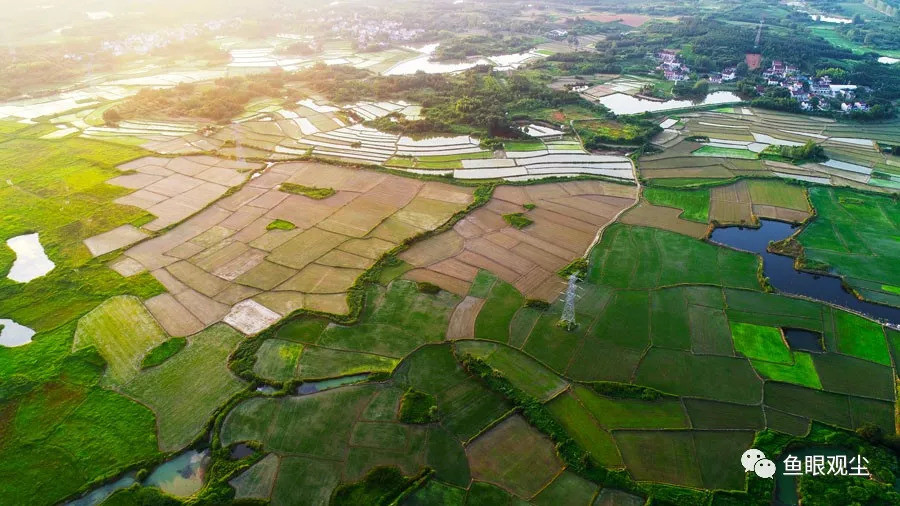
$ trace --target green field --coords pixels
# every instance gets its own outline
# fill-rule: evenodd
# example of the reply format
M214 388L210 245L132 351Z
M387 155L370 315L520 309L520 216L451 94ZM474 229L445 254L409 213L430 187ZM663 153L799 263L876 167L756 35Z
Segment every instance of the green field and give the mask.
M634 399L614 399L600 395L583 386L576 386L574 391L577 398L603 427L610 429L645 429L660 428L671 429L688 427L688 421L681 403L677 398L666 398L650 401Z
M719 157L726 158L749 159L754 159L759 158L757 154L746 149L738 148L730 148L711 146L704 146L692 152L693 156L706 157Z
M677 233L645 227L633 227L616 224L607 228L599 245L591 251L588 281L618 288L642 289L688 283L708 284L760 289L756 274L758 260L753 255L707 244ZM636 251L643 254L635 255Z
M783 364L791 364L793 360L790 349L784 341L780 330L773 327L766 327L743 323L733 323L731 328L735 349L748 358Z
M751 361L755 369L764 377L768 379L801 385L816 389L823 388L813 364L812 358L809 353L792 352L793 358L793 364L776 363L758 360Z
M709 190L704 189L698 190L682 191L657 187L649 187L644 190L644 197L651 203L658 206L672 207L680 209L684 212L679 216L688 220L704 223L708 223L709 203Z
M805 191L802 187L788 184L783 182L766 180L750 180L748 183L751 199L754 204L771 205L796 210L807 211L809 207Z
M500 344L484 341L459 341L456 345L457 352L461 355L470 354L485 361L492 367L498 370L518 388L539 399L544 400L561 391L567 386L567 382L542 365L518 350Z
M838 350L845 353L888 366L891 364L890 357L884 332L881 326L871 321L850 313L842 311L832 311L834 326L837 336Z
M89 346L95 346L109 365L108 374L111 381L117 384L124 384L131 380L140 370L144 355L169 338L137 297L120 296L111 298L80 319L75 333L73 346L75 350Z
M890 197L860 193L846 189L811 188L810 198L818 216L797 236L797 240L803 248L807 263L826 266L842 277L851 288L864 288L878 293L879 302L900 307L900 296L882 288L882 285L900 286L900 248L896 247L897 237L900 237L900 222L897 218L896 202Z
M263 342L257 354L257 359L253 371L262 378L278 381L286 381L294 378L299 360L304 347L300 344L278 339L270 339Z
M598 421L585 407L576 396L570 393L565 393L557 397L547 405L554 418L561 424L572 438L594 458L603 465L609 467L622 467L622 461L610 432L600 425Z
M222 427L223 444L245 441L259 441L269 451L306 454L313 457L339 459L346 453L355 421L343 415L346 408L355 411L365 408L374 393L373 387L368 385L331 390L313 395L272 399L256 397L243 402L230 412Z
M75 354L65 360L66 373L64 379L34 385L31 391L3 404L0 413L3 435L0 441L0 489L4 501L16 504L53 504L76 492L89 481L117 473L125 466L158 456L153 412L146 407L114 392L97 387L104 370L102 358L88 351Z
M485 303L475 320L475 338L497 341L505 343L509 340L509 324L516 312L523 305L524 297L512 285L498 280L492 286L486 298Z
M553 506L561 504L590 504L594 496L598 489L597 485L571 472L563 472L549 485L537 495L532 503L537 506Z
M350 326L333 326L324 330L316 343L327 348L372 353L400 359L421 344L443 340L450 314L461 298L449 292L441 291L436 294L427 294L419 291L413 281L395 280L385 291L374 285L367 290L365 308L358 324Z
M215 410L231 397L244 388L245 384L232 375L225 366L227 358L244 336L222 323L210 327L190 338L186 347L174 356L158 366L142 371L129 382L121 387L123 392L153 409L157 417L160 448L171 451L184 447L201 433Z

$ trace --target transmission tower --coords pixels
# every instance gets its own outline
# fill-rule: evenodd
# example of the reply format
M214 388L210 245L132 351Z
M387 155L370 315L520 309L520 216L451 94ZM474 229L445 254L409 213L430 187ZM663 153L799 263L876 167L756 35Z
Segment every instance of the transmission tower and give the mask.
M565 302L560 323L561 326L569 330L576 328L575 313L576 290L577 288L576 283L578 278L576 273L572 273L569 278L565 298Z

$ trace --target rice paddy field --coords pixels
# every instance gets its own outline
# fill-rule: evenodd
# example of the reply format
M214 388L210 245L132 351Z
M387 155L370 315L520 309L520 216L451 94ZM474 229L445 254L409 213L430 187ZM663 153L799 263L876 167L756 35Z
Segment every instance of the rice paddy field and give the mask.
M636 187L596 181L581 181L523 186L499 186L488 203L455 224L452 229L415 245L401 254L400 258L415 267L403 276L418 281L428 281L461 296L469 294L480 269L485 269L529 298L551 300L557 296L564 282L555 273L574 259L580 257L593 242L598 231L634 202ZM520 229L511 226L503 218L503 214L521 212L534 223ZM525 208L526 204L534 204L532 209Z
M681 129L669 128L654 140L663 152L642 156L638 162L639 175L654 184L686 186L745 177L778 178L829 185L850 187L882 192L895 192L896 158L879 150L879 143L893 145L898 142L896 121L856 124L749 108L740 107L712 111L690 112L679 115ZM759 155L768 146L798 146L810 141L823 145L829 160L823 163L806 163L798 165L769 159Z
M327 41L314 57L292 57L279 50L297 39L282 34L259 47L226 37L217 40L230 59L223 69L150 69L100 77L78 90L0 104L0 240L35 233L54 269L26 283L7 277L19 253L0 247L0 315L35 332L29 343L0 349L0 503L61 505L121 479L138 481L159 464L190 450L210 450L197 490L179 499L150 486L129 489L105 502L116 505L142 495L173 503L360 504L589 504L598 505L770 503L774 485L741 471L737 456L754 445L778 455L787 447L838 441L872 459L870 487L889 487L900 464L895 455L855 433L896 436L898 330L838 306L777 292L765 282L760 257L705 241L716 226L757 227L763 217L799 225L786 248L802 267L837 275L859 298L900 308L897 190L900 164L880 147L900 143L900 122L853 124L739 107L683 113L660 120L665 131L641 157L586 151L576 137L508 141L491 151L470 135L416 138L380 131L365 123L396 114L412 121L423 117L422 105L402 100L334 104L302 89L287 97L252 100L227 126L186 118L143 118L107 124L102 113L145 88L173 86L274 69L299 70L320 62L394 74L423 58L423 52L402 47L359 53L348 42ZM822 145L829 160L797 165L762 155L768 146L798 146L809 140ZM636 94L653 79L626 75L606 77L586 95ZM587 17L636 27L655 18L594 12ZM789 336L795 329L810 332L819 347L798 346ZM567 51L563 43L547 43L543 51Z
M382 256L410 238L439 227L472 201L472 189L434 182L424 182L362 170L308 162L275 164L226 198L221 199L165 233L128 248L113 267L130 266L129 274L149 271L168 291L146 302L149 310L171 336L188 336L222 319L247 334L256 334L282 317L302 309L339 314L348 313L347 293L361 275ZM279 190L281 184L333 189L334 193L322 199ZM293 224L293 228L269 226L279 220Z
M900 273L895 271L897 250L897 201L889 197L861 194L843 189L819 188L810 189L810 199L817 211L817 216L795 239L802 246L806 260L825 267L829 271L839 275L863 298L894 306L900 305Z

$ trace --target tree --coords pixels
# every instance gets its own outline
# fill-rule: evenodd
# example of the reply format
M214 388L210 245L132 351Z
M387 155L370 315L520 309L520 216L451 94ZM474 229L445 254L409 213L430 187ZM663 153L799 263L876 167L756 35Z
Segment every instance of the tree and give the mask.
M694 84L692 91L695 96L707 96L709 89L709 81L705 79L701 79Z

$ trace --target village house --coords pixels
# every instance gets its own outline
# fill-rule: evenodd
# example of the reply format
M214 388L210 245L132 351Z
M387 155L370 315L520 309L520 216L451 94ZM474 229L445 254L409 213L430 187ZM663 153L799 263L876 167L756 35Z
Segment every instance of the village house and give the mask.
M660 63L657 69L662 71L664 78L669 81L684 81L690 79L690 69L678 61L676 50L666 49L659 52L657 56Z

